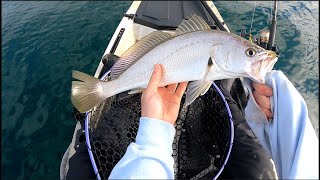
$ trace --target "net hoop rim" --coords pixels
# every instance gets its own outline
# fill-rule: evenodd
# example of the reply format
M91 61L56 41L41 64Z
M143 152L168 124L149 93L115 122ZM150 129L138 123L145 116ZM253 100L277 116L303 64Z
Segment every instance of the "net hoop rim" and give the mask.
M89 155L92 166L97 179L100 180L101 180L101 177L95 161L94 158L91 148L89 132L89 124L91 115L91 111L90 111L86 113L85 120L85 136L86 140L87 148ZM100 79L100 80L104 80L107 75L110 74L111 71L110 70L104 74Z
M219 177L223 170L225 166L229 159L231 152L233 144L234 138L234 127L233 123L232 114L228 104L223 94L217 85L214 82L212 83L215 88L218 92L220 96L223 100L227 109L229 117L230 127L231 132L229 133L231 133L230 138L229 150L228 151L227 156L222 166L219 171L213 179L217 179Z

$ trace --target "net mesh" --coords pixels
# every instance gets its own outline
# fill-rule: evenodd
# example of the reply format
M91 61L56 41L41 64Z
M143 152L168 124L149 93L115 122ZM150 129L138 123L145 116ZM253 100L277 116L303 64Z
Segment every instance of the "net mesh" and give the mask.
M226 158L230 144L230 138L231 134L230 127L229 115L223 100L217 90L212 86L206 94L198 98L188 107L181 106L178 118L175 125L176 129L176 134L172 145L173 151L172 155L175 162L174 167L175 179L212 179L220 170ZM141 109L140 102L141 94L128 95L126 92L107 99L98 106L92 113L90 119L89 128L91 149L100 175L102 179L107 179L113 168L122 157L130 143L135 141L138 128ZM183 104L185 97L183 97L181 104Z

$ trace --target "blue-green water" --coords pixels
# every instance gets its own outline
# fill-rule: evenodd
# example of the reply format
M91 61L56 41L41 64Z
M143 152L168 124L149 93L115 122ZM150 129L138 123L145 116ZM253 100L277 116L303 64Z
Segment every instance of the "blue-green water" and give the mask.
M75 124L72 114L72 105L70 101L71 73L73 68L90 74L94 73L99 61L121 18L123 13L129 6L131 2L101 2L97 1L91 2L15 2L2 2L2 55L1 60L2 70L1 93L2 143L2 172L1 179L58 179L60 161L71 140ZM286 2L280 1L278 16L279 21L276 41L282 54L275 68L283 71L293 83L305 99L307 103L311 120L318 135L319 127L319 89L319 25L319 2ZM226 2L218 1L216 5L233 33L239 33L242 27L250 28L251 19L254 2ZM252 30L254 34L263 28L268 27L270 19L270 2L257 2L257 6Z

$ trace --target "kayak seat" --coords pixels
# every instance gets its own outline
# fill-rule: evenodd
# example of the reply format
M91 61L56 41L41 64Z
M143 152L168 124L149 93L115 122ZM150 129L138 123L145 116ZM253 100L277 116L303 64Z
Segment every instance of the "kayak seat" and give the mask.
M216 29L216 23L206 10L201 1L146 1L142 1L136 13L134 20L135 23L150 27L159 30L174 30L179 26L183 19L187 19L194 14L196 14L206 21L212 29Z

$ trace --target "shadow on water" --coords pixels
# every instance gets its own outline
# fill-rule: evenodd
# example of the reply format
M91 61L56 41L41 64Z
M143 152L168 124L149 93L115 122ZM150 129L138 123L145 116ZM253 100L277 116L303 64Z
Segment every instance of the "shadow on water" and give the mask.
M2 55L1 60L2 72L2 107L1 111L2 125L2 172L1 179L58 179L60 161L71 140L75 122L72 116L72 105L70 100L71 72L74 69L90 74L94 73L99 61L123 14L132 2L111 1L107 2L44 2L12 2L2 2ZM280 1L278 19L279 19L276 43L279 47L282 54L274 69L283 70L308 103L311 120L318 134L318 120L319 80L318 28L312 25L318 22L319 2L286 2ZM249 30L254 2L225 2L217 1L216 5L232 32L239 34L242 26ZM257 33L260 29L268 27L270 19L270 4L266 2L258 2L252 29L253 34Z

